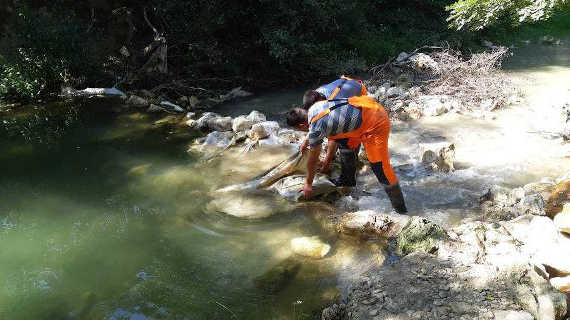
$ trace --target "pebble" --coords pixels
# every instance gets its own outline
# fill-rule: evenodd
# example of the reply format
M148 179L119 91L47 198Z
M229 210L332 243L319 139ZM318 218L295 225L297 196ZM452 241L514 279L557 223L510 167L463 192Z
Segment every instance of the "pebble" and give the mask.
M369 316L373 317L377 315L379 311L376 309L374 309L369 312Z

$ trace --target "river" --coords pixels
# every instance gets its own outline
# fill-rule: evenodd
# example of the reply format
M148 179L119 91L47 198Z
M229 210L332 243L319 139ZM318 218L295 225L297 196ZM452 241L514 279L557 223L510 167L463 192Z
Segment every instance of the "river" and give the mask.
M101 111L104 107L69 106L64 103L46 106L28 106L18 111L0 112L0 167L0 319L319 319L321 307L336 297L341 297L346 286L370 265L381 264L386 256L385 243L373 241L353 242L325 232L315 217L338 209L326 204L294 205L268 194L257 198L255 204L271 211L271 217L255 220L239 219L210 209L211 191L221 186L242 182L262 172L287 156L289 150L259 150L245 156L230 154L211 162L200 161L198 154L185 152L196 134L186 129L155 124L160 117L140 113L116 114ZM497 184L515 186L549 177L558 177L570 170L569 146L548 133L549 116L544 110L567 99L570 92L570 48L567 44L559 47L536 45L519 48L505 67L526 95L526 103L496 112L493 120L454 114L412 122L394 123L390 144L393 161L401 180L411 214L424 215L445 224L455 224L464 218L478 215L477 199L484 185ZM317 234L334 248L324 260L301 259L300 269L280 291L268 292L254 285L256 279L292 256L289 243L292 238ZM250 100L222 106L217 112L234 116L258 109L271 119L278 120L286 109L299 101L303 90L262 94ZM456 142L458 169L454 174L428 174L418 163L418 142L440 140ZM361 209L389 209L389 203L382 190L371 181L372 175L367 171L359 177L359 183L366 186L344 201Z

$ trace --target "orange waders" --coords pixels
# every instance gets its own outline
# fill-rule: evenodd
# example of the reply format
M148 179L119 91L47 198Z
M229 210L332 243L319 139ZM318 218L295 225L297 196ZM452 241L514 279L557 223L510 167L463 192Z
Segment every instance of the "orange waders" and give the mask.
M390 130L390 123L388 115L384 108L374 98L366 96L361 96L357 97L352 97L347 99L349 104L361 110L362 119L362 123L358 129L345 133L334 136L328 137L328 139L338 140L339 139L348 139L348 146L354 150L361 142L365 150L369 161L374 164L381 163L383 173L390 185L397 183L398 179L390 163L390 158L388 148L388 142ZM327 115L331 109L327 109L311 119L311 123Z

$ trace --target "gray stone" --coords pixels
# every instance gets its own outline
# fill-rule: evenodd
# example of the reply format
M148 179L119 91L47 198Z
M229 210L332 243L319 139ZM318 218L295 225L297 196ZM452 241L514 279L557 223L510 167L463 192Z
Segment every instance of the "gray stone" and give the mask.
M401 88L397 87L392 87L388 89L386 93L386 97L391 98L399 97L400 96L404 95L405 91Z
M127 99L126 103L129 105L137 107L147 107L149 104L149 102L145 99L141 97L135 95L132 95Z
M250 113L247 117L247 119L251 121L252 123L253 124L261 122L266 121L266 116L260 112L255 110L254 110L250 112Z
M408 223L402 230L398 236L396 253L400 255L406 255L415 251L423 251L429 253L436 253L439 248L441 242L448 237L446 231L438 225L423 217L414 216L410 218Z
M250 120L245 116L239 116L232 120L232 129L234 132L238 132L248 130L252 127L253 123L251 120Z
M224 132L225 131L231 131L232 129L232 118L230 117L215 117L215 118L208 120L207 124L209 129L211 130Z
M500 320L534 320L534 317L529 313L525 311L506 310L506 311L500 310L502 311L493 311L495 319Z
M156 113L165 112L166 110L159 106L154 104L150 104L150 105L146 111L146 112L151 113Z

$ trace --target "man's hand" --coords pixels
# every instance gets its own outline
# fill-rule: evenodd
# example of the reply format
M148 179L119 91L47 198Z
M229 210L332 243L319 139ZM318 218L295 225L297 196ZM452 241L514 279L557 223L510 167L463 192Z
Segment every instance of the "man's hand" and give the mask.
M319 171L322 173L328 173L330 170L330 159L328 162L327 159L323 159L325 160L321 161L321 166Z
M306 200L309 200L311 196L312 192L312 184L310 184L307 182L305 182L303 190L304 195Z
M307 148L309 144L309 140L307 136L303 141L300 146L299 151L302 152Z

